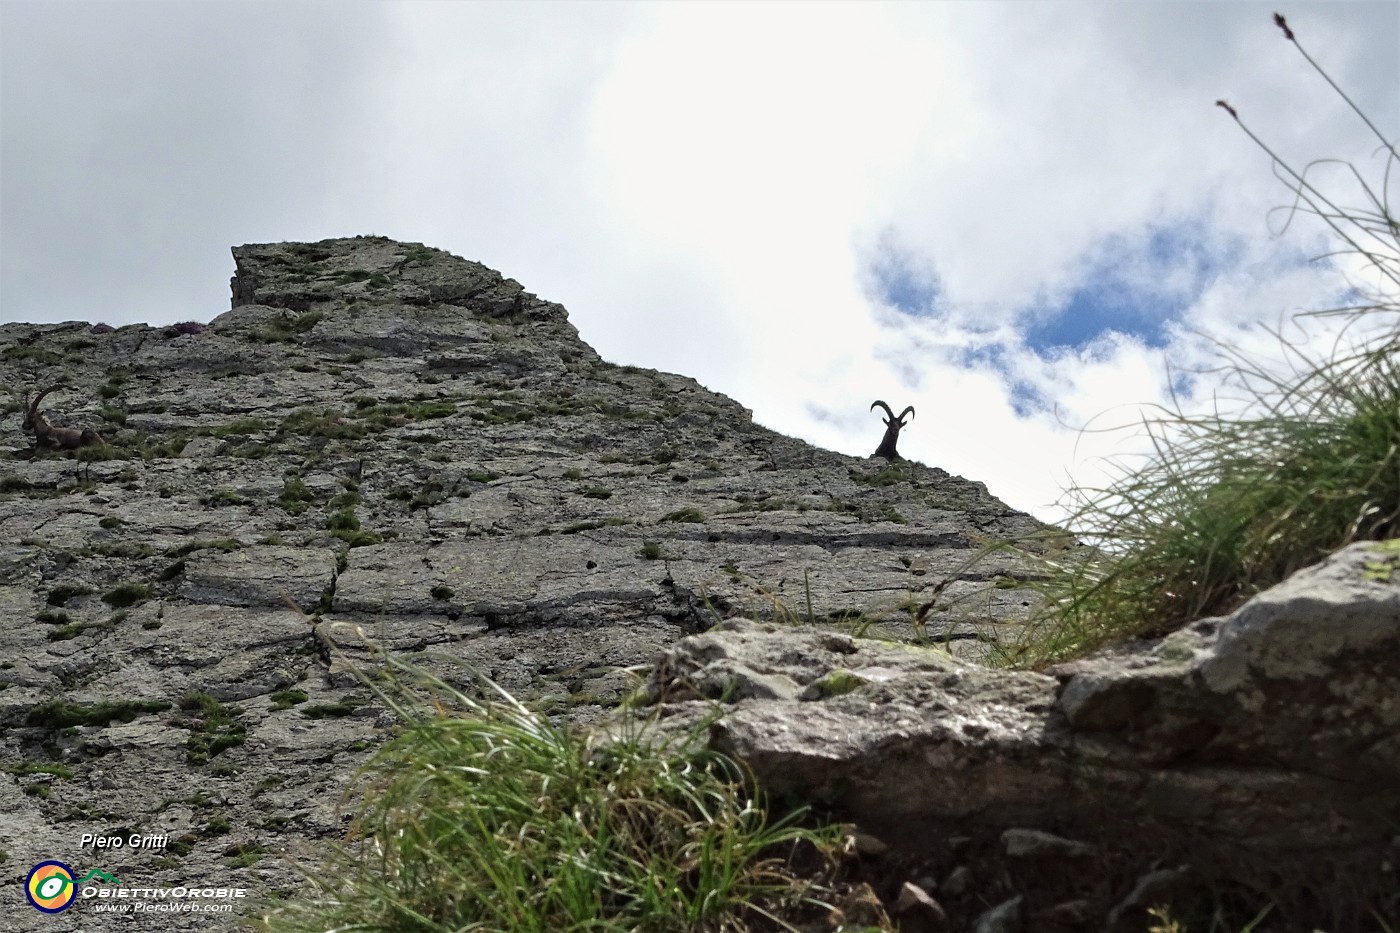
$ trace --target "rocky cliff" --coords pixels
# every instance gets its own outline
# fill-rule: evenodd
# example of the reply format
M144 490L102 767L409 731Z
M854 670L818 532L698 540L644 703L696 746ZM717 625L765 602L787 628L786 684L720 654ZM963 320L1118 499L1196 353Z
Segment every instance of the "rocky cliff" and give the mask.
M32 866L49 858L115 875L123 886L212 885L291 894L342 828L341 789L394 724L348 667L375 667L372 642L459 682L465 660L554 717L592 721L640 684L655 653L732 615L823 624L840 633L910 638L913 607L939 595L920 637L977 659L1029 612L1028 567L1013 551L968 566L982 544L1038 530L1037 522L993 499L982 485L927 466L839 456L761 428L743 407L685 377L606 363L580 339L563 309L484 267L423 246L373 237L235 248L232 309L208 323L166 327L10 324L0 330L0 373L15 396L0 427L0 668L0 897L10 929L136 929L81 904L50 918L27 906L22 887ZM63 383L40 403L51 423L99 431L107 445L68 452L39 449L22 429L22 394ZM162 929L232 928L229 916L164 915ZM84 836L165 843L99 848ZM872 450L882 430L872 415Z

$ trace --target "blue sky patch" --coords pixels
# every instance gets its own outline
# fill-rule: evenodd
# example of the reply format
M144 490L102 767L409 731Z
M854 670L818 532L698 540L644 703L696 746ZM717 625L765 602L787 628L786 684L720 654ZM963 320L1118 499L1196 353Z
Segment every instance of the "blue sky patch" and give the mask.
M961 367L971 369L982 365L1004 375L1010 372L1007 350L1003 343L989 343L978 346L971 346L958 349L953 360Z
M1137 236L1112 236L1087 255L1078 286L1062 297L1027 310L1024 338L1028 347L1044 358L1063 348L1082 350L1114 331L1136 339L1150 347L1163 348L1169 342L1172 325L1179 322L1212 280L1235 261L1241 250L1214 243L1204 225L1196 221L1178 225L1153 227Z
M1013 375L1008 349L1003 343L991 343L980 346L963 348L954 356L954 362L967 369L986 368L998 374L1007 392L1009 402L1016 415L1024 418L1050 409L1053 405L1044 392L1030 381Z
M1040 412L1048 410L1051 406L1049 400L1041 390L1026 380L1016 380L1009 385L1009 400L1015 414L1019 417L1025 418Z
M943 284L932 262L900 244L893 230L886 230L879 238L866 262L867 290L876 301L911 317L930 318L939 315L939 304L944 292Z

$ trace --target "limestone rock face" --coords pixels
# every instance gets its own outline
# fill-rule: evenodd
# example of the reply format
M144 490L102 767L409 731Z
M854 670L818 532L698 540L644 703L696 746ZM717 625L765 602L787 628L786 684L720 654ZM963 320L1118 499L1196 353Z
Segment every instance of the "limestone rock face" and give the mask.
M647 689L668 731L695 728L722 706L725 716L709 728L712 743L749 763L760 783L778 795L819 802L878 836L937 877L968 868L983 879L977 904L1023 898L1031 929L1057 928L1073 914L1072 929L1145 929L1146 909L1166 900L1162 886L1191 876L1220 892L1241 887L1279 908L1280 929L1358 929L1400 907L1396 870L1400 841L1400 542L1354 545L1251 600L1228 618L1205 620L1162 640L1062 666L1048 674L992 670L936 652L766 622L735 620L667 648ZM973 903L944 898L971 923Z
M563 310L488 268L418 244L363 237L234 248L233 307L201 327L10 324L0 328L0 380L17 391L64 382L43 404L53 424L98 428L111 447L79 459L33 448L15 401L0 422L0 818L0 902L8 929L57 929L22 901L26 871L44 858L108 870L128 884L216 883L293 892L342 829L341 794L359 766L390 733L395 720L353 673L383 647L458 682L464 660L559 719L594 721L637 687L656 652L731 615L825 623L837 642L857 631L898 639L911 635L911 609L944 584L927 629L964 657L979 657L1033 608L1023 558L1009 552L971 568L968 559L982 544L1040 528L972 482L924 465L844 457L761 428L741 405L682 376L605 363L580 337ZM121 831L169 835L167 850L79 850L80 835ZM161 914L161 929L231 929L236 920ZM1006 713L968 712L968 727L1000 728ZM133 928L84 910L83 929ZM1023 675L1024 703L1046 691L1042 679ZM776 697L790 684L763 674Z

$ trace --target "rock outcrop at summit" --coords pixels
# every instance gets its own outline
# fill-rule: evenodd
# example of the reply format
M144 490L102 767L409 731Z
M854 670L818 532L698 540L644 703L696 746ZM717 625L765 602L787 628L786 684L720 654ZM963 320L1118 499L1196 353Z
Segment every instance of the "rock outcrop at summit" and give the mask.
M81 903L57 921L29 909L20 890L29 867L51 857L112 872L126 884L211 882L289 894L343 831L342 790L396 722L351 669L378 665L377 646L460 683L465 661L557 719L596 721L638 686L656 652L731 615L785 618L900 639L912 635L911 610L943 585L926 631L962 656L980 657L1028 614L1027 564L1013 551L970 566L981 545L1041 528L975 483L923 465L841 456L761 428L741 405L685 377L607 363L579 338L565 311L488 268L421 245L364 238L235 247L232 308L202 326L7 325L0 329L0 378L16 391L62 381L74 388L45 400L52 422L101 432L109 446L68 455L33 449L16 399L0 422L0 732L0 902L13 929L109 928ZM81 834L167 834L163 850L81 850ZM210 918L161 914L161 929L218 929Z

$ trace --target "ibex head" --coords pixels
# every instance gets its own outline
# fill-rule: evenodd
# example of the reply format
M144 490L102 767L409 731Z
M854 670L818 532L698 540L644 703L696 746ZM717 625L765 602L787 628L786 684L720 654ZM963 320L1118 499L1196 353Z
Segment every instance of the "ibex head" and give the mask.
M40 392L31 402L28 391L24 395L24 418L21 426L24 431L33 433L41 431L40 424L44 429L51 426L38 410L39 405L45 396L59 388L67 388L63 383L57 383Z
M879 399L871 404L871 411L878 407L883 408L888 417L884 418L886 429L880 445L872 456L879 456L891 461L901 458L896 449L897 440L900 431L906 424L906 416L911 419L915 413L914 406L908 406L897 418L887 403Z

